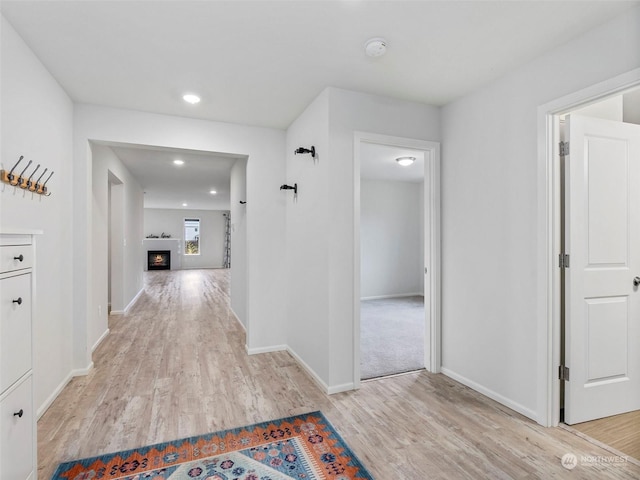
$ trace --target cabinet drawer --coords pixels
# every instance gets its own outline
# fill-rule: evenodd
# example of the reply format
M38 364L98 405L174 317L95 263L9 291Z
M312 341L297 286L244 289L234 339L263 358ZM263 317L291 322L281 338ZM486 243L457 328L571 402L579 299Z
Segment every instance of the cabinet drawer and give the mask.
M34 432L33 427L34 418L32 404L32 380L30 375L0 401L0 479L7 480L27 480L34 470L33 439ZM17 415L22 411L22 416Z
M32 356L31 325L31 273L0 279L0 393L31 369Z
M33 267L33 250L31 245L17 245L15 246L0 246L0 272L5 272L19 270Z

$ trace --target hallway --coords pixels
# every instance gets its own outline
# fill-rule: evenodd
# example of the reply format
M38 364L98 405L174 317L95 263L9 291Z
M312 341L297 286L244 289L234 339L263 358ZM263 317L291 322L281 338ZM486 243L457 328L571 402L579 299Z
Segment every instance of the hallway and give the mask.
M75 377L38 422L38 479L48 480L59 462L91 456L317 410L323 412L375 478L382 480L426 478L552 478L569 474L560 464L561 456L570 452L580 456L608 456L612 454L562 429L546 429L442 375L420 372L363 383L359 391L326 396L286 351L250 356L245 353L244 332L229 308L229 270L184 270L145 272L145 292L127 315L110 318L110 334L94 353L95 369L86 377ZM640 477L640 467L630 463L580 463L571 474L583 478L631 479Z

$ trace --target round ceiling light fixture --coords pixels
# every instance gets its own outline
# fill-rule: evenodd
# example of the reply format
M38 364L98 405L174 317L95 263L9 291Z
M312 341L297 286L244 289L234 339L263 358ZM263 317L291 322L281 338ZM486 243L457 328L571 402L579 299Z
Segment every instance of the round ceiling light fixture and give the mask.
M174 164L179 166L184 164L184 161L180 159L177 159L173 160L173 162Z
M213 195L216 195L217 193L217 191L215 190L210 190L210 191L209 193Z
M379 57L385 54L387 48L387 44L386 40L382 38L376 37L377 38L372 38L368 40L365 44L365 52L368 56L373 57Z
M184 101L193 105L198 103L201 101L200 97L194 94L186 94L182 97Z
M400 157L396 158L396 163L397 161L399 165L403 166L407 166L411 165L415 162L416 158L415 157L407 156L402 156L404 157Z

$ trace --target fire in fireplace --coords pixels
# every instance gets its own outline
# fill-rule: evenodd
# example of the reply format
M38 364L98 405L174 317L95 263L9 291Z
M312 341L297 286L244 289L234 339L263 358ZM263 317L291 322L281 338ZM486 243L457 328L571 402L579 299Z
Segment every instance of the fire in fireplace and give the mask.
M170 253L169 249L164 251L148 251L148 270L170 270Z

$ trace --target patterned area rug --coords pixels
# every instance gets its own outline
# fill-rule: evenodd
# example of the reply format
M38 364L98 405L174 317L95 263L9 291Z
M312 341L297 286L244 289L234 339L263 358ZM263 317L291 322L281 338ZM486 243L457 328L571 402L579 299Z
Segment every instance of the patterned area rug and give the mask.
M369 480L373 479L320 411L258 424L106 455L63 463L57 469L51 480L282 480L296 479L313 480Z

